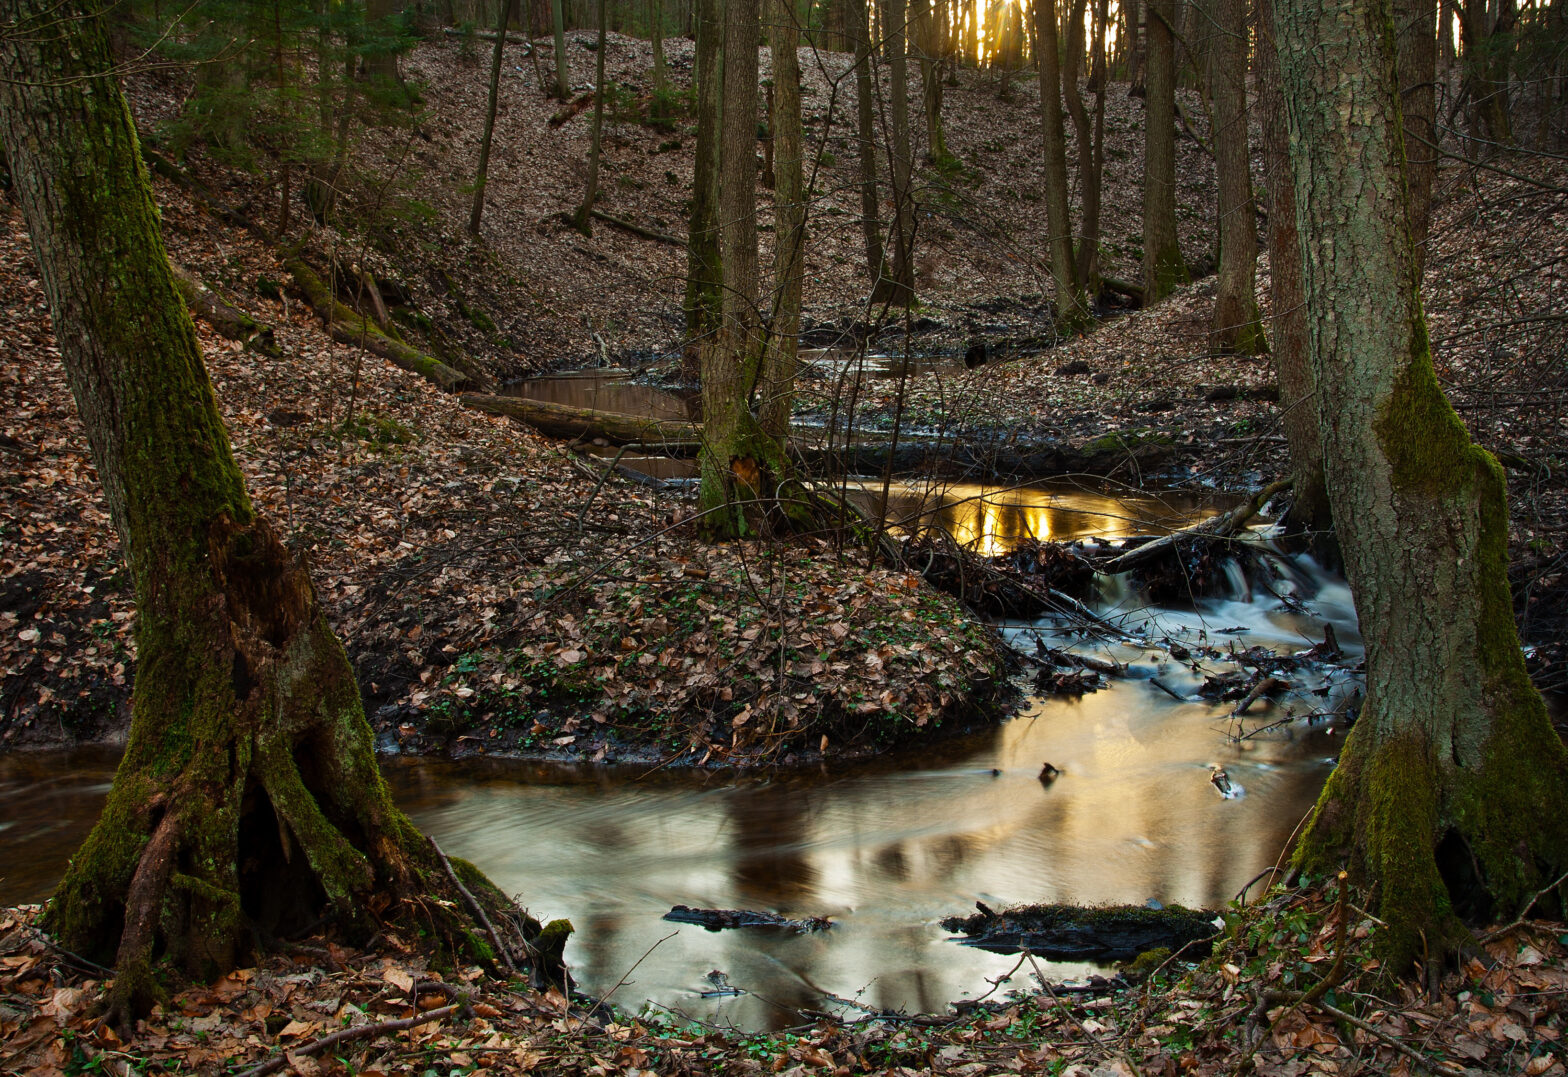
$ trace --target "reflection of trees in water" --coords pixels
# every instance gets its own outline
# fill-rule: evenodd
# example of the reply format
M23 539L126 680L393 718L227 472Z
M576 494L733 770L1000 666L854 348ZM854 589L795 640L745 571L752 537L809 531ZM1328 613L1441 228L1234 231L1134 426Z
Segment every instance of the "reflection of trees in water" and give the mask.
M899 882L907 882L910 876L910 866L901 842L880 848L872 857L872 862L884 878Z
M622 975L626 974L635 956L627 960L627 953L637 949L641 938L622 939L622 922L620 914L599 907L580 922L574 919L574 937L578 945L573 956L578 963L572 973L579 982L596 985L598 990L607 991Z
M734 790L727 799L735 891L738 899L783 911L800 908L815 892L817 869L805 853L809 824L806 795L802 791L772 784Z

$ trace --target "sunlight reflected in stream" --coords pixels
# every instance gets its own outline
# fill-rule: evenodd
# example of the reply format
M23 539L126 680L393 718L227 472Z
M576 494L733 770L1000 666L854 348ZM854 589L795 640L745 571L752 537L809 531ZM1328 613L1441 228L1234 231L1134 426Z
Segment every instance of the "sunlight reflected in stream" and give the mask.
M754 1028L790 1025L807 1009L941 1011L955 1000L984 993L1017 959L958 946L936 922L983 902L1178 903L1219 909L1277 856L1322 784L1340 739L1329 723L1295 720L1246 740L1227 736L1329 706L1339 686L1326 674L1304 677L1296 695L1257 707L1245 722L1195 695L1204 674L1228 667L1227 651L1262 645L1287 653L1311 646L1331 621L1349 652L1360 646L1347 587L1300 561L1270 592L1236 593L1184 610L1153 609L1113 586L1102 606L1128 636L1112 642L1076 641L1077 650L1128 664L1130 675L1082 698L1030 698L1016 717L997 727L872 762L758 777L663 769L551 765L519 761L386 759L383 764L400 804L452 854L471 859L540 918L569 917L578 928L566 952L583 989L607 992L659 941L615 997L631 1009L650 1004L702 1018ZM113 772L113 754L100 751L0 759L0 903L39 900L48 892L100 806ZM1041 490L1014 504L976 495L959 510L984 549L1026 533L1049 539L1119 531L1128 519L1176 527L1200 505ZM717 933L660 919L676 903L833 918L833 930L808 936L753 929ZM1022 650L1075 645L1047 624L1011 624L1003 629ZM1167 636L1199 654L1197 672L1150 645ZM1223 766L1242 795L1224 799L1210 782L1211 765ZM707 998L714 969L745 994ZM1083 977L1087 965L1051 965L1055 978ZM1062 772L1053 783L1037 779L1046 761Z

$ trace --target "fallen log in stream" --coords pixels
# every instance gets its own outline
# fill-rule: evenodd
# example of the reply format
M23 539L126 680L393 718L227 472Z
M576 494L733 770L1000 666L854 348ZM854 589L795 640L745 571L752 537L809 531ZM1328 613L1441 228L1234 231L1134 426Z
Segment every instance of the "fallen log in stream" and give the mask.
M830 929L833 925L829 919L817 917L793 919L772 913L750 910L697 908L678 904L662 917L666 921L697 924L710 931L752 927L779 928L802 933L810 933Z
M1278 480L1266 487L1246 502L1227 512L1131 549L1105 564L1099 569L1107 574L1120 574L1142 566L1172 551L1186 543L1228 538L1234 535L1259 514L1270 499L1291 485L1291 480Z
M1163 947L1174 950L1212 938L1217 932L1210 913L1179 907L1115 906L1098 908L1067 905L1035 905L1014 907L997 912L978 902L979 913L945 918L940 923L945 930L963 934L962 944L1000 953L1026 952L1052 960L1120 961L1135 958L1138 954ZM1208 947L1195 947L1189 954L1204 956Z
M635 444L660 448L668 452L695 452L700 445L702 434L701 424L691 421L647 418L512 396L466 393L459 397L463 405L492 414L517 419L550 436L578 439L602 438L617 444Z

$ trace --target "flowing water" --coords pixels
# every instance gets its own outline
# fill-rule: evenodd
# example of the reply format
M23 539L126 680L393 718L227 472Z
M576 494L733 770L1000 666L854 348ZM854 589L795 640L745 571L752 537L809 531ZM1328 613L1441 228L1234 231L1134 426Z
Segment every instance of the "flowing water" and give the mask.
M1229 595L1183 610L1146 608L1119 586L1107 583L1102 605L1120 633L1089 642L1048 624L1009 624L1003 632L1029 652L1037 639L1128 664L1130 675L1081 698L1031 698L1012 721L870 763L763 776L498 761L385 760L397 800L452 854L469 858L542 918L570 917L578 929L566 953L581 987L634 1009L644 1004L754 1029L794 1023L804 1009L940 1011L955 1000L985 994L1017 961L950 942L936 921L984 902L1177 903L1219 909L1277 857L1331 768L1339 736L1331 720L1307 721L1305 714L1330 708L1344 681L1333 669L1297 675L1299 693L1239 720L1195 695L1204 674L1232 668L1226 653L1260 645L1291 653L1317 642L1330 622L1348 652L1359 648L1348 589L1304 560L1255 592L1238 571ZM100 805L112 776L113 754L82 752L53 756L0 756L0 903L39 900L47 894ZM1019 513L1027 533L1057 538L1077 527L1106 533L1164 510L1170 527L1199 509L1046 490L1033 511L981 491L962 501L961 516L990 504L1002 532L974 523L981 547L1018 535L1007 513ZM675 904L832 917L831 931L799 935L767 928L713 933L660 919ZM1154 643L1169 637L1194 650L1200 673L1174 661ZM1056 978L1084 977L1090 966L1043 965ZM1222 766L1233 784L1228 798L1209 779ZM715 970L743 994L714 994ZM1037 779L1046 761L1062 772L1052 783Z

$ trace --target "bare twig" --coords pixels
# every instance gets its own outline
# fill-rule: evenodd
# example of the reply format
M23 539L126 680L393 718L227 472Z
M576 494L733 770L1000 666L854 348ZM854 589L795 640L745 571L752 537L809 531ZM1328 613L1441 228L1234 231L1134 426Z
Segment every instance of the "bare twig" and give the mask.
M296 1048L287 1051L240 1073L236 1077L261 1077L279 1071L289 1064L289 1056L308 1056L317 1054L343 1043L412 1028L439 1020L451 1015L461 1008L461 1004L453 1004L410 1017L343 1029Z

